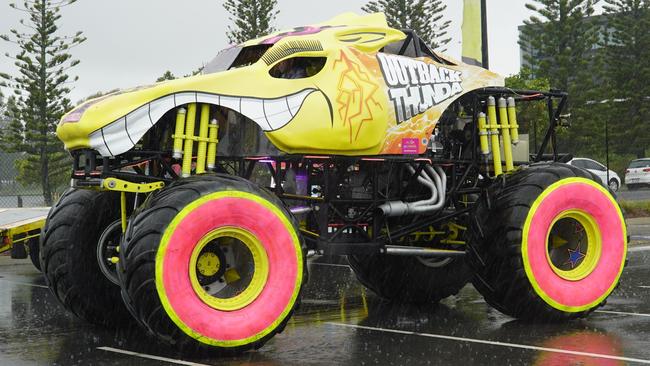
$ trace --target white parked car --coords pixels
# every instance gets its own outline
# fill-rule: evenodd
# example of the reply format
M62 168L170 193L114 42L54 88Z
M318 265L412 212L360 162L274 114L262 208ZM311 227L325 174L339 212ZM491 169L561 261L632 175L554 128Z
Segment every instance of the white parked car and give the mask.
M650 185L650 158L645 158L641 159L638 159L631 161L629 166L626 171L625 179L625 183L630 190L636 189L644 185Z
M617 173L611 170L608 170L606 166L594 160L586 158L575 158L568 162L574 166L585 169L593 173L599 177L603 185L608 186L611 190L617 192L621 185L621 180Z

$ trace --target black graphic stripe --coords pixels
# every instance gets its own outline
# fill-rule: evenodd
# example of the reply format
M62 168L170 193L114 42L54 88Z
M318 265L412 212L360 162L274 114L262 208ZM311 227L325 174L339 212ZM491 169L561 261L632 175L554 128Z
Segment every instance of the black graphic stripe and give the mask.
M269 130L273 130L273 128L268 120L268 118L266 114L265 105L264 100L262 100L263 113L266 121L269 127Z
M285 101L287 108L287 109L289 112L292 118L294 117L294 116L289 105L288 99L289 98L285 97Z
M127 134L127 136L133 145L135 145L136 144L132 138L131 137L128 128L127 119L128 115L124 117L124 127Z
M104 134L103 129L100 129L102 137L102 139L110 155L110 156L114 156L107 144L105 138Z

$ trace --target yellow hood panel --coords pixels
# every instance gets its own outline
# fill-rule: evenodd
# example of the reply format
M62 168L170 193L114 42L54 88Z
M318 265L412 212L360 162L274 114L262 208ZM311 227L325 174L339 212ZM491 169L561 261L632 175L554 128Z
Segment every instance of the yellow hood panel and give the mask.
M86 102L64 116L56 131L67 149L95 148L104 156L114 156L129 150L166 112L189 103L210 103L234 110L255 121L278 148L287 153L358 155L375 154L417 154L423 152L442 112L461 95L478 88L503 85L503 78L487 70L463 64L443 65L429 58L411 58L377 52L387 45L405 39L405 34L387 26L384 15L380 13L363 16L347 13L323 23L281 32L244 43L243 47L266 44L270 47L262 57L251 65L231 70L170 81L116 93ZM292 57L319 57L327 59L323 67L316 75L297 79L273 78L268 72L277 64Z

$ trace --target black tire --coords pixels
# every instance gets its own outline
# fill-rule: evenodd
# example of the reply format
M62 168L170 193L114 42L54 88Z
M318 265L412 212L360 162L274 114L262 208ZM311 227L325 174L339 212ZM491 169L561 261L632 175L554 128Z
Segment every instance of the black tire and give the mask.
M612 192L616 192L619 190L620 186L617 180L615 179L610 179L608 186L609 190L614 191Z
M487 303L505 314L522 319L541 321L553 321L584 317L605 302L584 311L570 312L561 311L547 304L535 291L526 274L522 258L522 229L532 204L548 186L564 178L579 177L601 183L598 177L585 170L562 163L539 163L503 176L492 185L476 206L468 233L468 261L475 271L475 275L472 281L475 287L484 297Z
M32 263L38 271L41 271L41 267L39 255L39 239L37 238L33 238L29 239L28 244L29 256Z
M112 327L132 322L131 318L121 299L120 288L103 276L96 259L96 247L100 236L105 228L120 216L119 194L112 192L103 192L69 189L49 212L41 237L40 258L47 285L62 305L69 311L80 318L91 323L108 327Z
M349 256L348 260L358 279L363 285L381 297L392 302L416 304L436 303L449 296L457 294L471 279L473 272L464 259L454 258L443 259L437 267L428 266L416 258L384 255L372 255L368 256Z
M123 298L132 314L149 333L164 343L172 345L184 352L200 352L237 353L252 349L257 349L276 334L282 332L299 303L301 288L298 293L298 298L287 315L272 332L254 342L235 347L210 346L200 342L183 332L170 318L162 304L156 288L155 278L156 255L163 236L169 224L184 207L201 197L216 192L235 190L251 193L270 202L284 213L287 218L292 218L278 198L248 181L240 178L226 175L195 176L178 181L163 190L151 195L130 219L126 234L122 241L118 271L118 276L121 283ZM305 248L301 241L303 276L303 286L307 278L305 258ZM295 230L297 224L294 219L290 219Z

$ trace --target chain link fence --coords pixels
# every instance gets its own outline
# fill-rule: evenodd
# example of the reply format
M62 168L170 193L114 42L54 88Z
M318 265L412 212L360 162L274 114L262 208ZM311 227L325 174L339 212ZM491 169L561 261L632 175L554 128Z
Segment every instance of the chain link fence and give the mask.
M0 151L0 208L31 207L44 207L45 203L41 188L37 184L24 185L18 179L18 172L16 168L16 161L24 157L24 153L8 153Z

